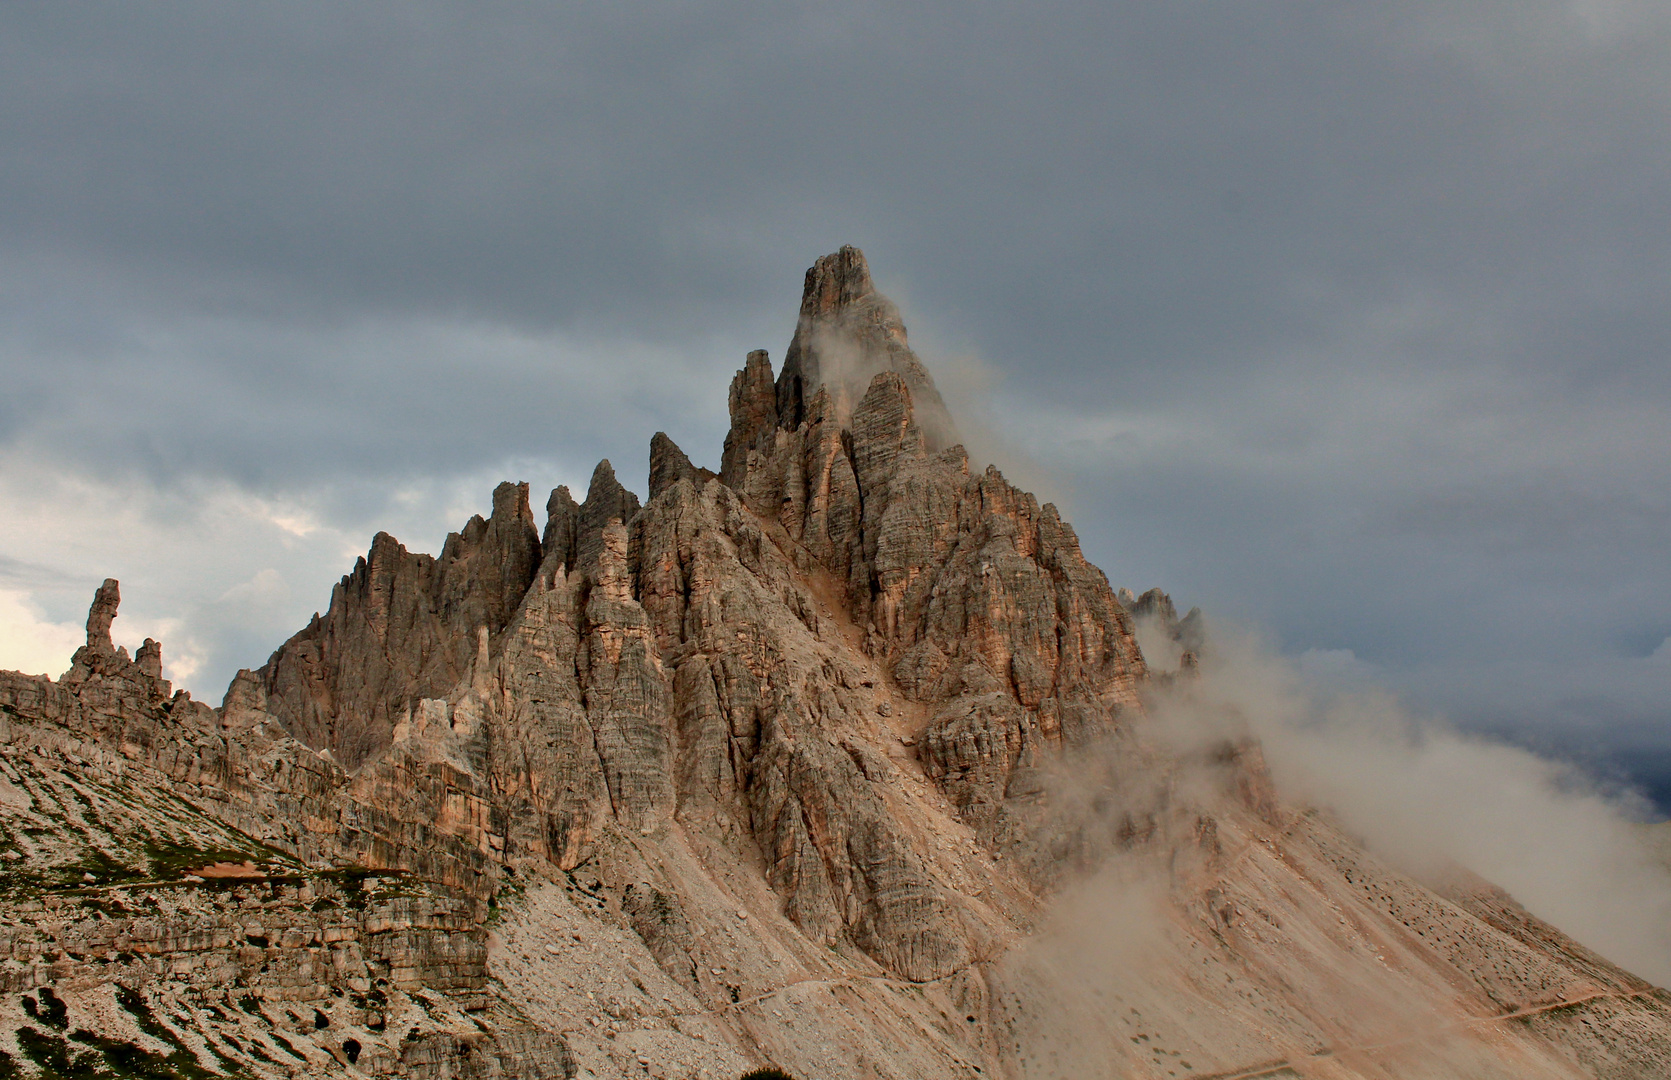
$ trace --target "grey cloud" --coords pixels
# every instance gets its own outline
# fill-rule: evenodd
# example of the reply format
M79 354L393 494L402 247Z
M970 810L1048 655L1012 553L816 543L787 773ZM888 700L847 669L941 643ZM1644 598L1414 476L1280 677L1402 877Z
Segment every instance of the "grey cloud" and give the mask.
M994 332L1005 353L1037 350L1029 325L1051 325L1056 349L1082 364L1112 329L1134 360L1210 361L1317 331L1329 314L1412 288L1511 302L1531 288L1606 292L1665 257L1643 212L1665 193L1653 171L1663 150L1663 78L1645 75L1658 25L1572 53L1543 56L1542 39L1565 29L1560 7L1494 6L1497 28L1531 27L1528 43L1508 34L1487 58L1437 37L1432 9L1289 3L1154 9L1151 5L1059 5L968 20L946 6L860 7L836 21L791 8L771 19L741 5L614 7L606 14L538 7L482 13L404 4L349 18L299 14L294 7L115 9L96 22L14 11L6 70L12 73L7 231L13 238L106 254L147 274L174 274L199 303L303 300L336 311L367 305L490 313L545 323L614 316L669 335L723 322L776 286L842 228L882 249L923 300Z
M0 582L30 588L55 588L62 587L74 579L55 567L5 555L0 555Z
M1665 462L1671 449L1671 18L1659 4L1620 1L1293 3L1050 3L1017 9L946 4L521 6L206 4L6 7L0 23L0 444L83 473L184 491L203 481L305 502L343 530L396 514L416 547L455 525L427 495L403 511L389 490L505 471L582 480L600 455L639 478L649 433L666 428L697 460L715 463L730 372L754 346L782 358L805 265L843 241L863 246L927 360L970 352L997 374L1003 398L982 421L1066 498L1088 549L1121 583L1164 583L1184 600L1269 624L1291 650L1347 648L1395 682L1424 672L1438 705L1490 721L1468 675L1557 726L1600 714L1650 730L1652 695L1568 672L1640 657L1670 625ZM323 565L313 590L286 564L295 605L314 605L343 566Z

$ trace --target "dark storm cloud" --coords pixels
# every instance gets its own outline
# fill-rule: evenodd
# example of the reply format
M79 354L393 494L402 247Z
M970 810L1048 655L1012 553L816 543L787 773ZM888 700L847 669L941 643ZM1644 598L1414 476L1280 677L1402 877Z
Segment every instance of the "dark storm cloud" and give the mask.
M1037 351L1041 325L1067 361L1105 356L1110 332L1133 361L1211 359L1321 339L1362 308L1426 294L1491 318L1554 289L1595 317L1667 269L1664 227L1651 221L1666 192L1661 27L1652 23L1592 41L1563 6L1499 5L1478 18L1482 44L1415 5L1236 4L1052 6L971 14L967 6L853 7L836 17L787 7L768 19L749 6L664 4L583 11L397 5L302 13L293 6L108 8L95 19L39 8L7 12L5 231L13 250L78 251L198 305L296 305L348 317L372 307L512 318L538 324L625 320L678 338L698 323L727 326L800 267L840 229L863 233L918 295L1012 352ZM1650 351L1665 338L1663 324L1606 320L1620 351ZM1078 379L1077 365L1060 362L1044 374Z
M13 256L68 251L193 308L343 318L388 309L552 325L599 325L682 340L694 327L763 329L809 256L843 239L870 241L882 265L940 318L1047 381L1156 391L1188 373L1354 335L1364 310L1420 300L1438 307L1415 349L1442 363L1480 320L1500 320L1517 353L1588 379L1658 372L1668 326L1652 309L1671 263L1662 208L1668 180L1662 22L1624 14L1612 29L1565 5L1278 4L1048 5L1015 12L934 6L759 10L743 5L634 5L595 10L407 6L301 13L293 6L113 7L94 19L36 7L6 13L4 231Z
M748 347L783 351L807 262L844 241L864 246L928 358L972 352L997 372L1011 438L1059 475L1088 548L1117 578L1268 623L1291 649L1349 649L1395 682L1418 671L1440 706L1498 722L1465 674L1492 671L1505 710L1569 724L1574 711L1649 731L1655 672L1611 676L1671 635L1666 460L1671 434L1671 20L1656 3L1337 3L463 6L131 5L6 7L0 28L0 438L43 462L170 487L222 481L308 504L356 530L389 508L364 492L412 478L473 476L516 464L574 480L601 454L641 478L647 434L663 427L711 465L723 432L725 381Z

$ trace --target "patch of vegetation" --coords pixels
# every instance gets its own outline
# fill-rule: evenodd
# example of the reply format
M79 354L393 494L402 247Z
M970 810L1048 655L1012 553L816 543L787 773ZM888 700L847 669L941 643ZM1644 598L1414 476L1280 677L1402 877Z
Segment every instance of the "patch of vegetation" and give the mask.
M181 844L152 837L143 846L149 864L151 876L157 879L174 880L192 871L220 862L240 863L262 853L240 848L218 847L202 847Z
M103 1078L138 1078L142 1080L196 1080L213 1075L192 1062L184 1064L178 1060L178 1051L165 1057L129 1041L113 1039L84 1030L78 1030L70 1036L75 1041L91 1047L103 1058L106 1067L73 1075ZM82 1054L79 1060L85 1063L93 1059L93 1054Z
M172 1075L187 1080L198 1080L216 1075L204 1067L197 1056L174 1031L156 1019L142 993L136 989L118 986L116 995L119 1004L134 1017L136 1024L142 1032L175 1048L164 1060L176 1071Z
M375 872L357 867L323 871L320 876L335 883L341 891L345 905L353 910L364 910L367 899L364 884L366 879Z
M231 827L190 802L169 791L166 797L178 807L182 815L198 822L205 828L219 833L231 839L241 859L251 859L275 869L279 866L300 869L302 864L294 855L276 848L240 830Z
M390 868L342 867L319 872L318 878L335 883L342 895L341 904L352 910L363 910L371 905L402 897L418 895L422 892L422 885L411 879L405 871ZM330 906L338 906L338 902L328 896L313 902L312 910L318 911Z
M144 881L147 875L146 868L142 863L135 865L90 842L83 848L78 863L69 868L80 880L74 882L75 888L86 888L91 885L106 886ZM91 875L94 880L90 882L85 881L85 875Z
M75 1052L61 1036L43 1033L30 1026L23 1026L16 1031L15 1036L23 1054L39 1068L42 1080L78 1080L101 1077L105 1071L99 1067L99 1056L92 1052Z
M83 853L78 869L83 873L90 873L102 883L107 884L140 879L144 876L142 870L131 866L113 856L101 848L90 846Z
M84 893L91 885L100 887L132 883L144 880L144 872L120 861L98 847L88 844L75 856L75 861L34 868L8 866L5 874L0 876L0 899L11 900L33 899L54 892ZM102 905L101 909L117 914L127 913L118 902L89 897L94 902ZM56 840L60 837L51 830L24 830L32 833L37 831Z
M29 999L25 999L25 1009L49 1026L61 1031L66 1030L68 1025L66 1004L56 995L52 988L43 986L40 990L40 1010L38 1014L30 1008Z
M60 882L60 875L37 872L14 867L8 867L5 874L0 875L0 901L12 902L33 899L53 890Z
M497 926L507 909L525 910L525 901L526 885L521 879L501 883L489 898L485 923L489 927Z

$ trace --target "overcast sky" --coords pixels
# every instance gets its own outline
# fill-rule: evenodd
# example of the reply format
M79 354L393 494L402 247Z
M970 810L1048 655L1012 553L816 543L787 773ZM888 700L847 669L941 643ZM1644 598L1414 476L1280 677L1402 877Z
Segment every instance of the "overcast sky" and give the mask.
M4 5L0 30L0 665L61 672L99 579L122 578L121 642L160 634L171 674L208 701L306 621L379 527L431 553L506 478L581 487L603 455L642 493L649 435L664 428L699 462L717 466L730 375L757 346L782 360L806 265L844 242L862 246L979 452L1062 506L1115 584L1164 586L1183 605L1258 625L1320 680L1389 685L1419 708L1576 752L1604 748L1647 778L1671 757L1671 14L1663 2L1184 0L1176 3L427 5Z

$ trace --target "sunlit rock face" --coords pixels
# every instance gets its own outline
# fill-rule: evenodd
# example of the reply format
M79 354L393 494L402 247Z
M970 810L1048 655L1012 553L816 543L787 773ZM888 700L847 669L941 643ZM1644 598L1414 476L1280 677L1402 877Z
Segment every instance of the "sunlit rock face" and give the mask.
M117 583L99 589L84 646L59 682L0 673L0 821L9 844L0 947L0 1048L21 1070L86 1053L88 1070L146 1053L146 1067L283 1075L729 1077L768 1063L805 1078L1312 1076L1642 1077L1671 1075L1671 1014L1664 994L1587 951L1465 873L1441 887L1402 877L1272 786L1259 747L1226 718L1208 735L1168 729L1158 696L1191 694L1208 641L1198 611L1180 619L1165 593L1113 591L1057 510L971 463L893 304L876 290L862 253L847 247L814 263L783 369L752 352L730 386L731 429L714 473L657 433L645 503L600 462L583 502L559 487L536 522L526 485L508 484L432 558L380 533L316 618L256 669L240 672L217 711L170 690L155 641L131 658L111 645Z

